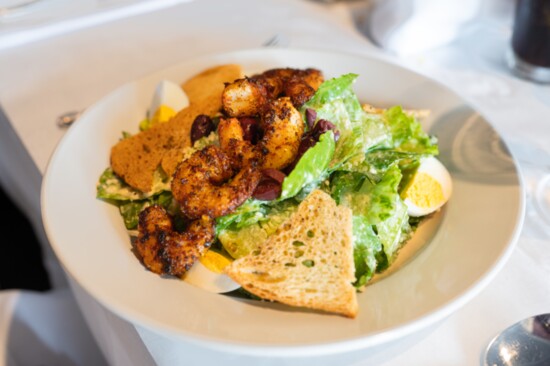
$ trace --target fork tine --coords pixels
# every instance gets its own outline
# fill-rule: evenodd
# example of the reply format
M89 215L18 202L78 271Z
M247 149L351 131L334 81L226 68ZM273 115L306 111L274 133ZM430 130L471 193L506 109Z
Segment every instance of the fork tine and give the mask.
M277 47L275 46L286 47L288 44L288 39L283 34L277 33L275 35L268 39L263 43L262 44L263 47Z
M275 34L274 36L266 40L266 41L261 45L265 47L269 47L276 46L279 42L279 34Z

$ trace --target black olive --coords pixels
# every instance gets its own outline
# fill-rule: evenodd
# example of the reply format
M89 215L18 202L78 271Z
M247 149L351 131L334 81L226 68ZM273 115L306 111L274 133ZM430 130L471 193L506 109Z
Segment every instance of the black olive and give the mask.
M209 116L201 114L196 117L192 125L191 130L191 140L193 144L198 140L203 137L208 136L211 132L215 130L215 126L212 120Z

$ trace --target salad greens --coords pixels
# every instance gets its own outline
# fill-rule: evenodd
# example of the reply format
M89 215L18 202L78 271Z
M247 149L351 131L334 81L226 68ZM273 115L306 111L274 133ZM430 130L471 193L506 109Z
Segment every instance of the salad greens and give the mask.
M400 247L410 236L417 222L407 214L407 208L400 196L401 191L416 169L422 157L438 154L437 140L423 131L419 122L412 116L405 113L399 105L378 113L368 113L364 111L353 89L357 74L347 74L340 77L325 81L309 101L299 110L306 121L306 109L316 110L316 121L323 119L335 125L339 138L335 141L336 131L329 130L322 134L317 142L304 153L288 176L283 180L280 198L272 201L266 201L250 198L233 213L216 219L217 240L233 258L238 258L255 251L291 214L310 191L319 188L329 193L337 203L349 207L353 214L354 257L356 270L356 287L361 288L378 272L382 271L392 263ZM146 206L157 203L165 207L171 212L177 212L177 205L173 201L169 188L169 179L159 171L155 178L155 191L148 196L131 189L108 168L100 177L97 189L97 197L117 205L128 229L136 229L138 213ZM210 144L217 144L216 132L196 142L190 153Z
M322 180L326 178L329 164L333 156L335 148L334 132L330 130L320 136L318 143L306 151L295 167L283 182L281 195L279 201L295 196L301 191L308 192L319 185Z

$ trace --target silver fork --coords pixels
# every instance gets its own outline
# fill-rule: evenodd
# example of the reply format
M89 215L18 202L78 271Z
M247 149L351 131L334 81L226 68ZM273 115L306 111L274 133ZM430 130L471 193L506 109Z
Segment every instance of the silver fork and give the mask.
M61 128L66 128L73 124L76 120L80 117L84 110L74 110L63 113L56 118L56 125ZM277 33L262 43L262 47L284 47L288 46L289 42L288 37L281 33Z
M275 35L268 39L263 43L262 44L263 47L287 47L289 43L288 37L285 35L281 33L276 33Z
M72 124L78 119L83 112L85 110L76 110L72 111L66 112L60 115L56 118L56 123L58 127L63 128L69 127Z

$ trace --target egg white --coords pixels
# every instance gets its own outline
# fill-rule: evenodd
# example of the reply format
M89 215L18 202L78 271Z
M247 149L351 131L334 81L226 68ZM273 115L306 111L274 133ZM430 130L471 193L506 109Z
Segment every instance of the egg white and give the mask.
M181 110L189 106L189 101L188 97L179 84L166 80L162 80L157 86L154 93L150 107L148 117L151 118L161 105L167 106L174 110L176 113Z
M184 280L185 281L195 286L214 293L226 293L237 289L241 286L232 280L226 274L219 274L210 270L199 261L198 260L185 275Z
M443 200L429 207L423 207L419 206L410 198L406 197L404 201L407 206L409 216L416 217L428 215L440 209L449 199L452 193L452 180L450 174L444 165L435 157L427 157L429 158L422 159L415 175L412 179L411 184L414 184L414 179L418 177L420 173L427 174L440 184L443 196ZM431 192L422 192L429 196Z

